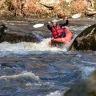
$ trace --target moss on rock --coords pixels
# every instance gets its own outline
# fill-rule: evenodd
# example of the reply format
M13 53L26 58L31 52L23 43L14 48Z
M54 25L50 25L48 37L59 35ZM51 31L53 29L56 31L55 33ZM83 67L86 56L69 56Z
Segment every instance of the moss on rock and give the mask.
M81 82L79 82L75 84L73 84L69 90L65 92L64 96L96 96L96 71L94 71L89 77L89 78Z
M96 24L93 25L87 28L77 36L77 37L74 41L72 45L72 48L70 49L75 50L84 50L82 51L87 50L91 50L96 51Z

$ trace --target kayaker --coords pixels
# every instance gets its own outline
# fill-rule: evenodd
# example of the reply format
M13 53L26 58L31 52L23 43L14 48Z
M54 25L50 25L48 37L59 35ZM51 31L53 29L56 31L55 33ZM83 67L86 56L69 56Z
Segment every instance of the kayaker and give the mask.
M52 19L51 23L50 21L49 21L47 26L50 31L52 32L52 36L54 39L57 38L61 38L66 36L66 35L62 27L63 27L69 24L68 18L66 16L64 19L66 22L63 24L57 24L58 20L56 19Z
M65 23L62 24L59 24L57 23L58 21L57 19L52 19L51 23L49 20L47 27L48 27L48 28L51 32L52 33L52 40L56 41L58 39L60 42L69 42L71 40L71 37L72 37L72 33L68 30L68 28L64 27L69 24L69 21L68 18L66 17L64 19L65 20ZM63 38L62 40L60 39ZM66 38L66 39L63 39ZM69 38L70 37L70 38ZM62 41L63 40L63 41Z

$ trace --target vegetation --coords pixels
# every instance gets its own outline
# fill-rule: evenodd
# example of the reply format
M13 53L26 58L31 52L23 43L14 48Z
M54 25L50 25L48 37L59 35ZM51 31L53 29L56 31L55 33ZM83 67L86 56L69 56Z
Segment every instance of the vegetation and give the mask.
M71 0L71 2L69 3L65 1L67 0L60 0L60 3L55 6L54 3L52 6L41 4L39 1L41 0L28 0L30 1L22 0L1 0L0 3L0 15L4 17L5 15L5 18L7 14L7 17L13 16L28 17L41 17L39 18L44 17L42 18L47 17L51 17L55 15L60 16L58 17L66 16L64 15L68 16L72 15L72 14L80 12L84 13L86 8L85 9L86 5L85 6L83 0ZM95 8L96 10L96 3L94 3ZM89 0L87 0L88 3ZM49 0L48 2L50 2Z

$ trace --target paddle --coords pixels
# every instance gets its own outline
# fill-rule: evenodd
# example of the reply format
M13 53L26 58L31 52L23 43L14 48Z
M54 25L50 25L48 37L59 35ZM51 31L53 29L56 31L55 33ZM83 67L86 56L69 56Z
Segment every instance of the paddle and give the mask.
M35 28L38 28L44 26L44 24L43 23L39 23L32 26Z
M33 28L37 28L41 27L45 25L44 23L39 23L34 25L33 24ZM71 17L75 19L81 17L82 13L77 13L79 14L75 14L71 16ZM64 19L62 19L57 20L60 21Z
M81 17L82 13L77 13L79 14L75 14L70 17L74 18L78 18Z

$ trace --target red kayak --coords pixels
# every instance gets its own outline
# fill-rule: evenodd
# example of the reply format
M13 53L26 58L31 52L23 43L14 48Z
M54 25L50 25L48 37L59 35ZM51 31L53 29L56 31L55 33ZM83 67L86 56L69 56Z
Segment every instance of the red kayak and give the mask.
M51 46L55 46L64 44L68 43L76 37L77 36L73 36L72 33L67 29L69 28L64 27L65 33L66 33L66 37L62 38L51 39L49 42L50 47Z

